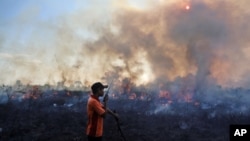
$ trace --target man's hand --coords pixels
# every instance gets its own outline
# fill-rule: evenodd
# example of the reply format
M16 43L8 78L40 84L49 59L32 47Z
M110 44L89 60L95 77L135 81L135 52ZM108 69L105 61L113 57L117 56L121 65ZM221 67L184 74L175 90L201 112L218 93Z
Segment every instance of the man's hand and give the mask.
M103 99L103 102L106 103L109 99L109 98L108 94L106 94Z

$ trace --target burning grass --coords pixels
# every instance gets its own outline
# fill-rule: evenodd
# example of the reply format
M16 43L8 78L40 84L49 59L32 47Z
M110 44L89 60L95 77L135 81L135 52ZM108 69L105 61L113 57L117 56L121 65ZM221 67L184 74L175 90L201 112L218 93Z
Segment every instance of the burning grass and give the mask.
M173 141L211 141L224 141L229 139L229 124L250 124L250 114L249 109L246 109L244 113L240 112L233 112L231 104L222 103L224 104L211 105L210 103L200 102L199 106L194 104L195 103L173 101L172 103L155 98L135 99L131 99L129 97L120 97L110 98L108 105L111 109L115 110L120 114L121 128L127 140L128 141L161 141L167 139ZM6 141L19 141L23 140L44 141L55 141L53 140L62 141L86 141L85 130L87 118L86 115L86 105L88 94L83 92L73 93L69 96L67 91L57 91L56 94L50 92L42 94L43 96L36 99L30 98L20 101L12 99L6 103L0 105L0 126L1 130L0 135L0 139ZM108 116L105 121L104 141L108 140L117 141L122 139L118 131L116 121L110 116ZM238 105L239 107L243 105Z

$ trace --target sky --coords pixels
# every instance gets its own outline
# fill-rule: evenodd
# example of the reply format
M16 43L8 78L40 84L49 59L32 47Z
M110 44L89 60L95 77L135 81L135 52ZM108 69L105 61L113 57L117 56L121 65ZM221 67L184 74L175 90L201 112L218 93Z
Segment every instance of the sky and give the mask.
M249 87L250 81L249 71L250 51L249 41L250 35L249 27L250 11L247 6L250 2L246 0L240 0L236 2L232 0L132 0L90 0L21 0L0 0L0 7L0 84L13 84L18 80L25 84L55 84L62 81L67 85L80 80L85 86L97 81L105 81L112 78L121 81L125 78L129 78L135 85L145 85L150 83L159 82L175 81L179 78L183 79L193 75L196 86L214 84L226 87Z

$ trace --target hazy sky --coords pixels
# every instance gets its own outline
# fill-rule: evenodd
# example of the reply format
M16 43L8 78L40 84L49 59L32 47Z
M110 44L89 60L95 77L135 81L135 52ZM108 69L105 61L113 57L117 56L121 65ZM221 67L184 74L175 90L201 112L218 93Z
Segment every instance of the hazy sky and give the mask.
M59 80L69 84L79 80L84 84L88 84L98 80L103 80L113 76L118 79L129 78L138 85L156 81L173 81L177 78L183 78L193 74L197 84L215 83L223 86L248 87L250 83L249 67L250 55L249 39L250 35L250 29L249 25L250 13L247 6L250 2L246 0L240 0L236 1L230 0L121 0L38 0L0 0L0 7L0 84L12 84L21 79L22 83L39 84L56 84Z

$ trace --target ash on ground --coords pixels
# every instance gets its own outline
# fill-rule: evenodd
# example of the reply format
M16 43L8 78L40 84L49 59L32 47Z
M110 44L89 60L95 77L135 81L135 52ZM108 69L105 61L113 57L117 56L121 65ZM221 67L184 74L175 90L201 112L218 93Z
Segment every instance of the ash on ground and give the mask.
M211 102L208 98L204 100L194 97L191 99L181 100L168 97L156 97L153 92L148 95L139 95L135 93L119 96L111 94L108 105L111 109L116 111L120 116L120 127L127 141L160 141L164 140L179 141L224 141L229 140L229 128L230 124L250 124L250 109L247 105L247 101L237 99L235 95L235 91L227 92L227 97L219 98L215 101ZM85 131L87 122L86 109L87 100L90 93L85 91L52 90L40 91L34 88L29 94L20 92L10 93L10 90L6 89L1 92L0 117L0 140L9 141L66 141L87 141ZM117 123L111 116L107 116L104 123L104 130L103 141L118 141L123 139L118 129ZM247 94L248 91L241 91ZM240 93L239 89L237 92Z

